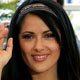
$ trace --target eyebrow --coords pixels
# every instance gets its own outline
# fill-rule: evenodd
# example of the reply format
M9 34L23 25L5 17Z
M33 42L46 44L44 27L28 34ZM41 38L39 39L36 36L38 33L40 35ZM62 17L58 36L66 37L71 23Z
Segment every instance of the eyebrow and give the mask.
M46 30L48 31L44 31L43 33L51 32L51 30Z
M34 34L34 32L28 31L24 31L26 32L22 32L21 34L30 33L30 34ZM51 32L51 30L46 30L48 31L44 31L43 34L49 32Z
M22 32L21 34L30 33L30 34L34 34L34 32L28 31L24 31L26 32Z

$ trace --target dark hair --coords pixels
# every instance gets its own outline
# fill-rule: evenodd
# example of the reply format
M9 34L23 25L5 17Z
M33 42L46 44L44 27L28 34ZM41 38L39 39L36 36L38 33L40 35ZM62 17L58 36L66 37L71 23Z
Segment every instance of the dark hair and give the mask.
M62 7L54 2L52 4L52 1L46 0L32 0L30 1L26 1L18 8L13 17L11 22L10 27L8 38L11 37L13 37L13 55L11 60L10 61L5 67L3 71L2 80L32 80L31 75L30 75L28 66L25 64L21 56L19 43L18 40L18 35L20 30L21 24L20 24L23 20L25 16L25 14L23 18L19 21L20 22L16 24L16 21L22 8L26 6L27 5L35 3L41 3L48 6L57 16L56 18L53 14L52 14L48 12L37 10L39 11L34 10L28 13L33 14L34 14L40 17L49 27L54 33L55 30L56 39L60 44L62 41L61 47L61 51L60 56L58 63L58 75L60 80L80 80L80 64L78 48L77 47L75 35L71 24L69 19L66 13ZM58 27L58 30L59 28L59 30L61 34L61 42L60 41L60 39L58 35L57 30ZM57 27L56 29L56 27L55 27L53 22L55 22L57 26Z
M57 1L62 7L64 4L64 0L57 0Z
M57 1L62 7L64 4L64 0L57 0ZM30 1L31 1L33 0L28 0ZM53 1L55 0L50 0ZM26 0L26 1L27 1L27 0Z

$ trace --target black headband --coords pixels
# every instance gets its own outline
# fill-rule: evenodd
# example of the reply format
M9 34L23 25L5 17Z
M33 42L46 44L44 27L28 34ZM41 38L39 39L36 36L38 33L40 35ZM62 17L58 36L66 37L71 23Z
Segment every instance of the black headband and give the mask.
M50 13L57 17L57 16L50 8L43 4L39 3L34 3L36 4L31 4L26 6L22 8L20 12L16 23L20 20L22 16L31 11L38 10L45 11Z

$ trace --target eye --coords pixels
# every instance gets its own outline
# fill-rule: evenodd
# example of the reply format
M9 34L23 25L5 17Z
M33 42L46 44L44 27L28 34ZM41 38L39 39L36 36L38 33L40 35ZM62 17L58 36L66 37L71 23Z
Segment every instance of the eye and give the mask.
M45 38L54 38L56 36L52 33L47 33L49 34L45 34L44 37Z
M22 38L25 39L30 39L34 38L34 35L30 34L25 34L27 35L23 35Z

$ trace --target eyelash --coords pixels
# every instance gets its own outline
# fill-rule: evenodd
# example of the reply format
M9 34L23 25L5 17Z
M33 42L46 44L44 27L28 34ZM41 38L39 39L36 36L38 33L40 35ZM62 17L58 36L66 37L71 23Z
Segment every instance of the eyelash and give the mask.
M31 35L24 35L23 38L26 39L31 39L35 36Z
M52 33L48 33L50 34L47 34L43 37L48 38L54 38L56 36Z
M54 38L56 36L54 34L50 33L48 34L46 34L42 37L45 38ZM32 35L23 35L23 37L22 35L23 39L32 39L36 36Z

